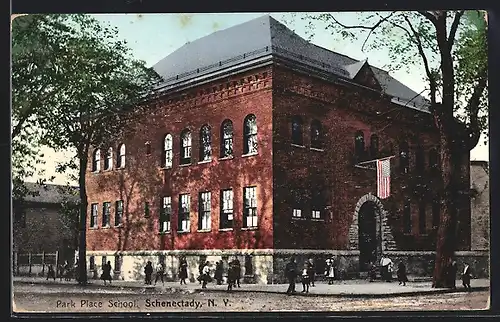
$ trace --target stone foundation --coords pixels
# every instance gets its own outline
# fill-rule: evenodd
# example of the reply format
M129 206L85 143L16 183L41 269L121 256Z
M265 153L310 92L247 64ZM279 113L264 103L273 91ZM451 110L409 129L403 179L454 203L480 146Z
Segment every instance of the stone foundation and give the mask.
M211 263L212 277L214 272L216 262L220 260L224 261L224 276L226 276L228 264L236 256L240 260L242 272L242 283L274 284L286 282L285 267L291 256L295 256L297 265L300 270L309 258L313 258L316 264L316 280L324 280L325 260L330 257L336 261L337 275L340 279L351 279L360 277L359 268L359 251L351 250L226 250L204 250L202 251L160 251L126 252L119 253L122 262L121 270L113 273L113 279L130 280L144 280L144 268L147 261L151 261L154 267L163 256L166 267L166 279L170 281L178 281L178 272L179 258L184 255L188 263L188 280L195 283L198 276L198 266L201 259L207 260ZM398 251L387 251L383 252L397 265L400 261L404 261L407 267L407 272L409 276L431 277L433 273L435 252L415 251L410 252ZM489 278L489 252L456 252L459 274L465 262L470 265L476 278ZM99 278L102 273L102 256L106 256L106 261L110 261L113 268L115 268L115 252L88 252L87 262L89 266L90 256L94 256L95 270L89 270L89 278Z

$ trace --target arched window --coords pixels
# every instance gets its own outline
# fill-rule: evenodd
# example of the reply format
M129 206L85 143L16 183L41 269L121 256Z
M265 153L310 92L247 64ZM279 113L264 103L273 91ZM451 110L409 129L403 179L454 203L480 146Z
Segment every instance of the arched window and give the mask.
M424 172L425 164L425 156L424 149L420 146L418 147L417 147L415 159L415 165L416 171L418 174L422 174Z
M224 120L221 126L221 151L220 156L223 157L231 157L233 154L233 124L231 120L227 119L225 120Z
M377 135L376 134L372 134L370 138L370 154L371 158L375 159L378 157L379 151L379 139Z
M365 144L364 135L362 131L357 131L355 134L355 156L358 161L362 159L364 155L365 149Z
M244 123L244 154L256 154L258 145L257 138L257 126L256 115L250 114L245 117Z
M188 130L190 129L186 129L181 132L180 139L181 152L180 157L180 164L187 164L191 163L191 132Z
M199 146L200 152L199 150L199 155L200 161L207 161L211 160L211 155L212 151L211 146L211 129L209 125L205 124L200 130L200 134L199 139L200 141Z
M298 145L302 146L303 144L303 129L302 131L303 123L302 118L299 116L293 116L291 125L292 127L292 144Z
M408 173L409 171L409 150L408 143L406 142L402 142L400 143L399 152L399 166L402 173Z
M169 168L172 167L173 159L173 139L171 134L166 134L163 141L163 151L162 164L165 168Z
M111 170L113 165L113 148L111 147L109 147L107 151L105 162L105 170Z
M100 151L99 149L95 149L93 153L92 160L92 171L95 172L99 172L100 170Z
M125 167L125 157L126 149L125 144L120 144L118 148L118 152L117 165L118 168L122 168Z
M311 123L311 147L314 148L321 149L323 146L323 135L322 131L321 122L317 120L313 120Z
M439 158L437 150L438 149L432 148L429 151L428 162L429 160L429 166L432 172L438 169L439 169Z
M411 208L411 203L410 199L406 199L405 202L403 210L403 227L404 233L406 233L408 234L412 232L412 227Z

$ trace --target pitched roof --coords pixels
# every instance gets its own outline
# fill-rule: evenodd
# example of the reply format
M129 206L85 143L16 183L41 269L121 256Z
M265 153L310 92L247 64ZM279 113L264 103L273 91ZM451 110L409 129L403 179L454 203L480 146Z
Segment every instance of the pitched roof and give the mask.
M62 185L52 184L42 184L31 182L25 182L24 184L30 193L28 193L24 200L30 202L34 202L55 204L59 204L68 199L75 202L79 201L78 191L78 187Z
M366 60L359 61L313 44L299 36L269 15L265 15L238 25L218 31L184 45L152 66L164 80L160 88L175 88L181 84L199 80L247 64L263 61L267 58L275 56L282 57L331 74L343 79L352 80L366 62ZM370 66L385 93L396 98L392 101L403 105L410 101L409 107L427 112L428 101L423 97L392 77L385 70Z

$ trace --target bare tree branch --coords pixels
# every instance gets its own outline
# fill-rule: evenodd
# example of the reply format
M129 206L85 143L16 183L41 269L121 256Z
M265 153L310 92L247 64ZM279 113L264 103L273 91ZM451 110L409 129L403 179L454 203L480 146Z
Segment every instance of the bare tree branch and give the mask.
M437 20L436 16L432 13L428 11L418 11L418 13L419 13L429 20L431 22L434 24L438 21Z
M448 37L448 42L449 50L451 51L452 48L454 43L456 34L461 18L463 15L465 11L463 10L461 10L456 13L453 21L451 27L450 33Z

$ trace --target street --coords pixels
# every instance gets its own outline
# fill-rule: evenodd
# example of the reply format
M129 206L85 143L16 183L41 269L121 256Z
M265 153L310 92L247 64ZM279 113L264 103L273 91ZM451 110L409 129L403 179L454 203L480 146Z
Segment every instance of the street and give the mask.
M124 289L108 287L79 288L75 285L46 285L14 284L14 312L126 312L197 312L248 311L360 311L393 310L397 311L434 310L479 310L487 308L489 295L489 291L481 291L469 293L430 294L423 296L410 296L386 298L361 298L317 296L291 296L284 294L269 294L253 292L241 292L237 290L231 293L211 292L204 292L198 293L191 290L170 289L159 291L143 289Z

